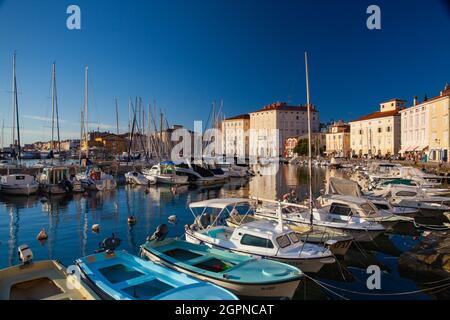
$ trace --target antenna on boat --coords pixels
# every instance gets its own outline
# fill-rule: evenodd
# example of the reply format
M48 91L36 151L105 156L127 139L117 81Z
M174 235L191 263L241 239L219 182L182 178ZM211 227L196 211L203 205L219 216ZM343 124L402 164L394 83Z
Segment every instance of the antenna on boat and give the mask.
M310 116L311 111L309 83L308 57L307 52L305 52L305 64L306 82L307 104L307 108L308 130L308 163L309 185L309 202L310 220L310 224L313 225L313 205L312 182L312 158L311 135L311 114Z

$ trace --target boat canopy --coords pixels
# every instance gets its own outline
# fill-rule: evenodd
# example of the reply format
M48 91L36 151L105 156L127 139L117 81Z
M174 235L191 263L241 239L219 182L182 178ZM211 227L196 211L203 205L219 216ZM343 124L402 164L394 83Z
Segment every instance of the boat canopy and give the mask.
M210 208L223 209L227 207L227 206L234 205L247 204L251 203L251 199L239 198L225 198L221 199L212 199L191 203L189 205L190 208Z
M361 189L357 182L346 179L334 177L330 177L326 188L326 194L333 194L351 196L357 197L361 197L362 195Z
M161 165L171 165L172 166L176 164L172 161L164 161L159 164Z

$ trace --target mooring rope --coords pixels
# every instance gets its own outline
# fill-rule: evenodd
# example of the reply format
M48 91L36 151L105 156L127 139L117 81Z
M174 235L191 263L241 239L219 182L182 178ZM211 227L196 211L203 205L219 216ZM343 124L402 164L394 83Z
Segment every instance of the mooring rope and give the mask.
M330 289L331 288L349 293L354 294L369 296L400 296L416 294L422 293L435 290L442 289L450 288L450 283L448 283L430 288L428 288L417 290L403 292L391 293L372 293L356 291L343 288L335 286L322 282L307 275L304 275L309 279L316 283L327 290L340 297L344 297L347 301L349 299L337 293Z

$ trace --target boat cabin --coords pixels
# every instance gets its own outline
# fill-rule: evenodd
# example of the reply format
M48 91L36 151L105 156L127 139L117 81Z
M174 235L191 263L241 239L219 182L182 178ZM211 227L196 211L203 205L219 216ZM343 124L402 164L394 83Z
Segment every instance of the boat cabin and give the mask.
M372 203L363 198L349 196L333 195L331 196L323 196L321 199L321 204L324 205L323 209L325 209L328 213L333 214L345 216L356 215L354 216L367 217L377 215L379 212L378 208Z
M1 176L0 181L1 184L8 185L14 185L12 184L19 185L25 185L34 183L35 180L33 176L29 175L19 174L10 174L12 175Z
M42 178L49 184L58 184L62 181L70 178L70 172L68 167L49 167L43 169L43 174Z

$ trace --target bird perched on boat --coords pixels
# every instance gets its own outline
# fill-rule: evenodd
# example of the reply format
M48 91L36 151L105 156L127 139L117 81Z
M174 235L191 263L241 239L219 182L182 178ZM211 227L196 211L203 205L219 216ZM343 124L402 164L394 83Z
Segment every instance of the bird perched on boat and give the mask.
M45 230L46 229L41 229L41 230L37 236L37 240L41 240L40 241L48 239L48 236Z
M128 223L129 225L133 225L137 222L136 218L132 215L133 216L129 216L128 219Z

